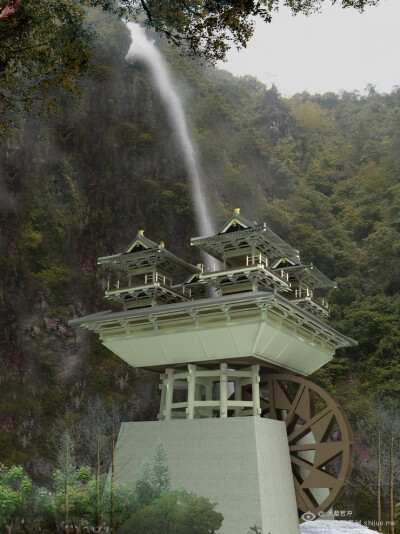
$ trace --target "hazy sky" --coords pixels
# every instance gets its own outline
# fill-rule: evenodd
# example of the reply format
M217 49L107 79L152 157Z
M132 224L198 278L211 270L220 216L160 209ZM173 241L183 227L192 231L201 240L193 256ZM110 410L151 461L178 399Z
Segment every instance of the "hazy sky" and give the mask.
M228 62L219 66L237 75L253 75L270 87L273 82L281 94L288 96L306 90L311 93L332 91L336 92L358 90L363 92L368 83L374 84L379 92L390 92L395 85L400 85L400 0L380 0L378 7L368 7L362 15L354 10L328 6L324 7L322 12L308 16L300 15L293 17L287 9L283 9L274 16L271 24L257 23L255 33L247 48L240 51L232 50L228 55Z

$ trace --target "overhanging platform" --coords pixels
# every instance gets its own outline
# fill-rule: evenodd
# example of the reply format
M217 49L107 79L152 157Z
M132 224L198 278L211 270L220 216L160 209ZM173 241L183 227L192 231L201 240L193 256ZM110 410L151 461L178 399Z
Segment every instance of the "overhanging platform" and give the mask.
M331 360L337 348L356 345L355 341L341 334L305 310L273 291L258 291L235 294L211 299L202 299L167 305L150 307L114 313L103 312L70 321L71 326L83 328L96 332L105 346L131 365L161 371L170 366L191 363L205 364L220 361L238 362L247 360L273 366L303 375L309 375Z

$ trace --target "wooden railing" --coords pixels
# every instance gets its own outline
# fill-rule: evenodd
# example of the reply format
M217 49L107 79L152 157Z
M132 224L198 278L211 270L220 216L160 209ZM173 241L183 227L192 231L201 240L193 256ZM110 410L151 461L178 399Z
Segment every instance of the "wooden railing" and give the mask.
M107 281L107 291L112 291L120 289L125 288L147 284L160 283L166 286L172 287L172 279L166 276L156 272L157 273L145 273L143 282L141 282L137 279L133 281L127 276L115 277L111 277Z
M318 304L322 306L328 310L329 306L327 301L323 299L319 300L315 299L313 291L308 288L303 288L301 289L296 289L295 292L294 298L297 299L312 299Z

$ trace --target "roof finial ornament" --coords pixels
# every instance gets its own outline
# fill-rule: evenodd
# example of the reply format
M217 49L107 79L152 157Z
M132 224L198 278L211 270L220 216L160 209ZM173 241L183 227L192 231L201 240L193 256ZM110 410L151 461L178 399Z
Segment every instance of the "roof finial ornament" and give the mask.
M163 241L160 241L160 246L163 248L165 248L165 245Z
M236 208L235 210L234 208L234 212L238 214L240 214L240 208Z
M139 230L138 233L138 235L143 236L144 236L144 230Z

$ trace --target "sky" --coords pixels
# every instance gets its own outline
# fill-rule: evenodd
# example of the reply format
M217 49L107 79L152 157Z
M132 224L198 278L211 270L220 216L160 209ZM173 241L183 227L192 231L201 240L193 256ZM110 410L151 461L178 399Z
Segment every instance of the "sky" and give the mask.
M274 83L282 95L289 96L305 90L312 94L317 93L349 91L357 90L363 93L368 83L373 84L380 93L390 92L395 85L400 85L400 0L381 0L377 7L367 7L362 15L353 9L344 9L337 6L324 6L321 13L313 14L307 17L303 15L292 16L286 7L274 14L271 24L257 22L255 32L246 49L239 51L231 50L228 54L226 63L219 63L219 67L227 70L238 76L252 75L270 87Z

